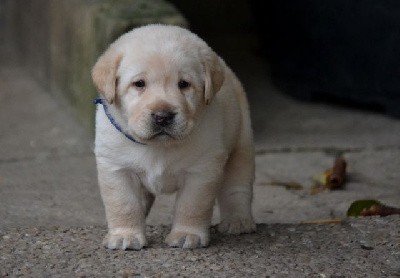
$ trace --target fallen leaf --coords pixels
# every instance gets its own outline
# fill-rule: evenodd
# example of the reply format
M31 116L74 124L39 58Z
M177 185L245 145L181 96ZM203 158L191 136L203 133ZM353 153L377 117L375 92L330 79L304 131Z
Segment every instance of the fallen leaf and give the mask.
M314 182L315 180L316 185L325 186L327 185L327 182L326 182L328 178L332 173L332 169L327 169L321 174L314 177L313 178Z
M357 200L359 201L354 201L350 206L347 212L347 216L353 216L355 217L360 216L362 211L367 208L368 210L371 206L376 205L381 205L381 203L375 200Z
M324 191L328 190L328 189L325 185L315 184L311 187L311 191L310 194L313 195L320 193Z
M299 190L303 189L303 185L302 185L298 183L292 182L284 182L276 181L273 181L269 182L262 182L257 185L261 185L276 186L281 186L286 188L288 190Z
M344 184L346 176L346 170L347 164L345 160L341 157L340 157L335 160L335 161L333 166L326 178L326 186L330 189L336 189L341 188Z
M327 190L339 189L343 187L345 181L346 173L346 169L347 163L343 158L339 157L335 161L333 167L325 170L322 174L313 177L315 184L312 186L310 194L314 195Z
M397 214L400 214L400 208L391 207L383 204L381 202L374 200L357 200L352 203L349 208L347 212L347 216L353 217L366 216L385 216Z

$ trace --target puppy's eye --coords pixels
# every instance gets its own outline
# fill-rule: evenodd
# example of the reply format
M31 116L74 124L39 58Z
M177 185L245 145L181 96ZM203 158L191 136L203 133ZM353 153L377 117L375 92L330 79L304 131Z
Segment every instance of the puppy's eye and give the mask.
M146 85L144 80L138 80L140 81L133 82L133 84L135 87L142 88L146 86L144 85Z
M178 83L179 90L180 89L184 89L190 86L190 84L188 82L184 80L180 80Z

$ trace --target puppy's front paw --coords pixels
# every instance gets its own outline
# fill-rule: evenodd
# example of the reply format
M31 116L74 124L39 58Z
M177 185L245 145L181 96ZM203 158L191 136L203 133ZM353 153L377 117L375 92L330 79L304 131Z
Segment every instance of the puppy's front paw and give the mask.
M218 231L222 233L233 234L250 233L255 231L256 229L256 225L252 218L234 218L230 219L226 219L221 222L218 226Z
M208 232L193 233L178 231L171 231L171 232L166 238L165 242L171 247L176 247L188 249L192 249L196 248L205 247L208 245L209 241L209 237Z
M135 250L139 250L146 246L146 239L144 233L135 231L131 229L119 228L111 229L103 240L103 244L105 248L112 249L118 249L125 250L130 249Z

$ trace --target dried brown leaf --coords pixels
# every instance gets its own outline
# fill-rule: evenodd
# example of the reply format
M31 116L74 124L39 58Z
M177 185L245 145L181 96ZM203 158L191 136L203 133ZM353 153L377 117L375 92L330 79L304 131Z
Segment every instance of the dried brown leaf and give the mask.
M322 174L314 177L313 179L315 183L311 190L310 195L314 195L324 191L343 188L345 180L346 174L346 170L347 162L342 158L340 157L335 160L333 167L325 170Z
M274 186L280 186L284 187L288 190L300 190L304 188L304 186L299 183L293 182L284 182L276 181L273 181L269 182L262 182L257 185Z

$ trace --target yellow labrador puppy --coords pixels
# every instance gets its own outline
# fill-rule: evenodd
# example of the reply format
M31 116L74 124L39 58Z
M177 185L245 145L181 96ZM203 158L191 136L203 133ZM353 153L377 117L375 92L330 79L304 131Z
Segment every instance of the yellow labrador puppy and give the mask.
M97 109L95 149L100 189L105 208L109 231L103 243L106 247L112 249L140 249L146 246L145 220L156 194L177 192L172 228L165 241L171 247L194 248L207 246L209 242L209 229L214 204L217 199L222 220L218 227L219 231L233 234L248 233L255 230L251 207L255 163L252 131L246 95L238 79L221 58L201 39L190 31L179 27L155 24L137 28L123 35L112 44L98 60L92 71L93 81L102 96L97 102L103 104L103 109Z

